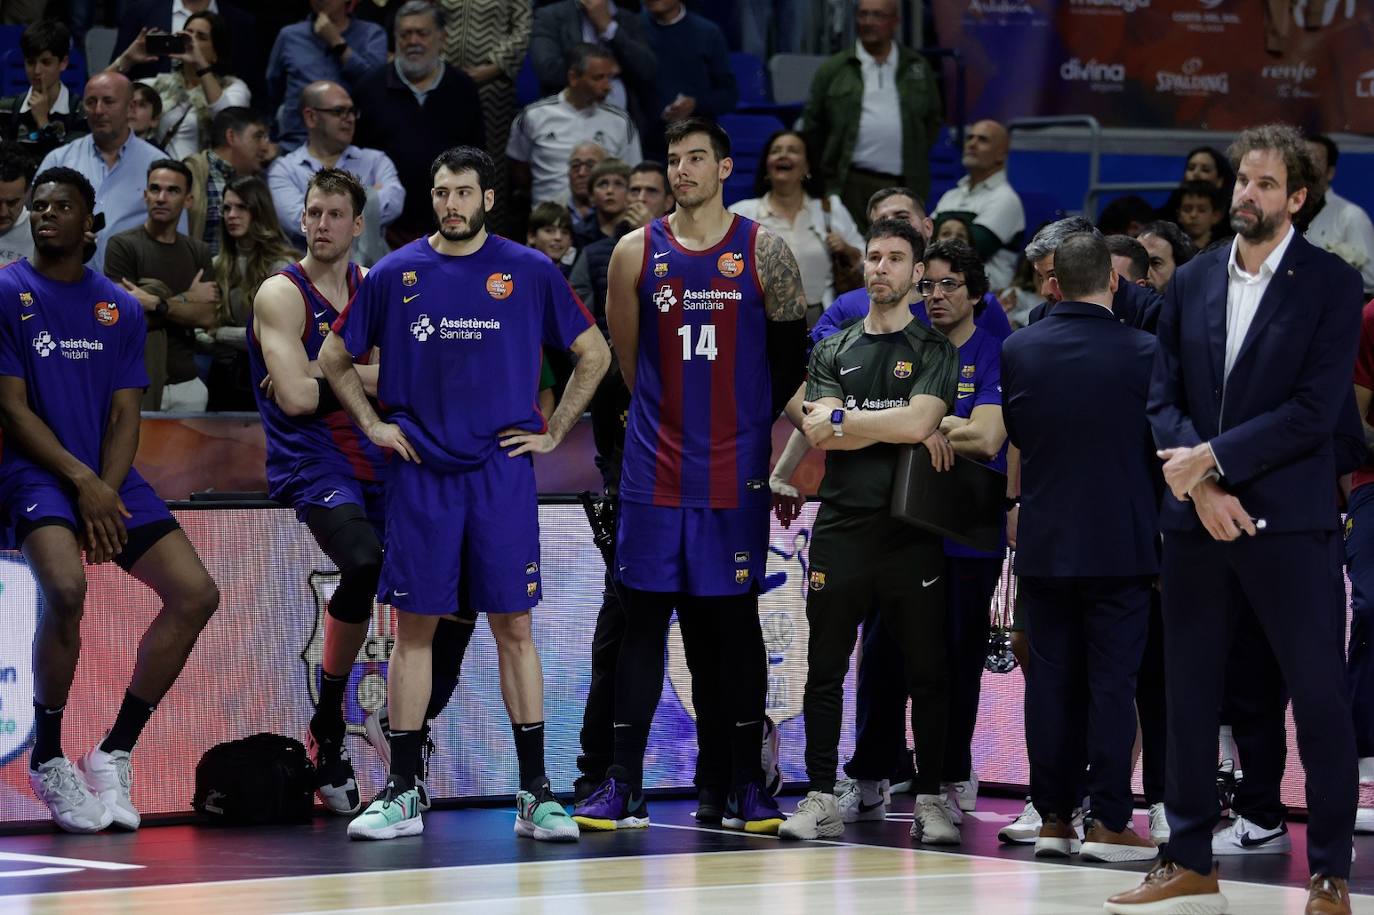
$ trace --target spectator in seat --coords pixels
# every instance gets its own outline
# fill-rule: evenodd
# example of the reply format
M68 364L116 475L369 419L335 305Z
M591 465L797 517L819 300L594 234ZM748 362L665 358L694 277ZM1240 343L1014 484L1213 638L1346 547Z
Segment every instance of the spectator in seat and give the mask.
M577 44L588 43L603 48L613 56L617 66L610 83L607 102L631 114L639 134L644 135L660 127L656 112L652 112L655 82L661 70L646 35L643 20L632 10L618 7L614 0L557 0L535 10L529 53L542 93L553 94L568 85L567 57ZM628 157L611 148L610 153L631 162L639 161L639 156Z
M227 24L228 40L221 45L237 49L236 64L239 75L246 81L253 97L262 101L267 98L264 78L269 47L263 36L275 34L276 30L267 28L247 8L248 4L234 0L130 0L120 17L119 29L114 48L126 49L137 40L141 33L152 32L176 34L182 32L193 14L209 12L219 15ZM125 73L133 81L147 80L174 69L172 57L149 58L143 61L131 62ZM269 11L257 6L255 12L265 17Z
M131 84L125 76L115 72L103 71L90 78L85 86L82 102L90 133L49 152L38 168L39 172L55 167L69 167L81 173L94 187L97 195L96 218L104 217L105 226L96 234L95 247L87 264L94 270L103 270L105 246L112 236L142 224L148 216L143 190L149 164L166 156L160 149L134 136L129 127ZM177 228L185 233L187 226L184 212Z
M682 0L646 0L642 14L649 43L658 61L658 73L654 81L649 112L656 120L653 130L645 126L643 136L648 152L658 158L667 157L662 130L668 124L695 115L714 119L735 109L738 101L738 92L725 35L713 21L687 10Z
M247 106L251 101L251 92L245 82L227 74L230 68L227 21L219 16L209 12L192 14L181 34L186 42L186 52L169 55L178 63L174 71L151 78L150 83L162 100L162 114L158 128L158 146L166 150L170 157L183 159L204 150L210 143L210 123L214 116L226 108ZM146 48L147 32L142 32L109 66L115 72L126 72L135 64L152 59Z
M34 250L32 234L26 203L34 173L33 161L13 143L0 144L0 266L12 263L24 257L32 257Z
M1310 214L1305 237L1314 244L1336 254L1360 271L1364 293L1374 292L1374 223L1362 208L1336 193L1331 185L1335 178L1339 149L1331 139L1323 135L1314 135L1307 138L1306 145L1313 162L1315 178L1311 193L1316 202L1310 204Z
M266 74L268 91L278 127L277 142L283 151L294 151L306 141L310 126L303 115L306 110L305 91L310 86L324 81L352 88L365 74L387 62L385 29L375 23L351 19L351 0L311 0L312 17L282 29L272 47ZM288 231L294 231L294 223L282 220Z
M260 176L248 175L232 179L224 190L218 255L214 258L214 280L220 293L216 324L206 332L201 341L213 356L207 379L209 411L245 411L257 409L248 368L246 327L256 293L264 280L301 256L289 243L279 224L268 187Z
M485 139L480 98L475 83L460 69L447 66L442 59L446 22L444 10L424 0L407 0L395 13L396 56L392 63L383 64L360 79L353 94L360 113L356 130L361 146L382 150L395 165L405 194L405 206L386 234L393 249L433 231L436 224L431 199L431 163L442 151L462 145L484 148Z
M136 82L132 84L129 114L129 126L134 135L156 146L158 145L158 127L163 110L161 98L150 84Z
M581 233L574 232L573 242L580 249L605 238L617 238L628 207L628 191L631 172L629 166L619 159L609 158L601 161L593 169L589 179L595 218L584 221Z
M376 206L377 220L365 220L368 231L374 235L398 218L404 207L405 191L393 162L382 150L352 145L359 114L348 91L336 83L324 81L310 84L302 91L301 100L304 122L308 130L308 143L275 160L266 173L281 226L294 246L304 249L305 240L301 222L308 181L321 168L332 167L353 173L367 190L369 212Z
M1150 257L1149 278L1151 287L1162 296L1176 269L1195 257L1197 250L1191 240L1175 223L1159 220L1146 224L1137 238L1145 248Z
M1185 158L1185 167L1179 187L1188 182L1199 181L1210 184L1224 192L1228 201L1235 181L1235 172L1226 156L1212 147L1196 147L1188 152ZM1178 223L1178 212L1180 201L1180 189L1175 189L1157 213L1157 219Z
M1179 190L1178 224L1188 235L1197 249L1201 251L1217 242L1231 238L1229 222L1229 193L1206 182L1194 181L1185 183Z
M837 193L852 213L858 213L861 233L868 227L863 211L871 195L888 186L908 186L924 198L930 191L929 152L936 138L943 117L931 67L919 53L894 41L900 21L898 0L858 0L856 14L858 40L854 46L829 58L815 74L801 125L818 155L814 163L829 192Z
M806 138L798 132L783 129L769 138L755 180L755 197L732 204L729 211L758 222L784 239L798 262L808 306L807 315L808 327L812 327L837 294L853 288L836 289L836 260L840 259L852 270L858 268L865 242L850 213L837 194L826 195L824 182L811 164L814 160Z
M973 244L984 262L990 287L999 290L1009 285L1017 258L1014 248L1025 228L1024 210L1019 197L1007 179L1006 166L1009 150L1009 136L1004 126L993 120L983 120L970 125L966 130L962 161L966 173L954 187L941 197L934 210L935 218L953 210L971 215L973 226Z
M1138 195L1128 195L1114 199L1104 207L1098 219L1098 229L1108 236L1120 234L1132 237L1137 237L1143 226L1154 219L1154 208L1146 201Z
M270 146L267 121L260 113L246 107L229 107L217 113L211 125L211 148L186 158L185 163L192 172L191 200L188 206L189 220L189 236L205 241L213 257L219 253L220 237L221 205L226 187L235 177L261 174Z
M934 221L934 241L960 241L972 248L974 232L972 219L969 214L961 212L946 212Z
M77 104L61 80L61 74L68 66L71 35L66 25L56 20L42 20L26 28L20 37L19 45L30 87L25 94L0 99L0 139L18 144L23 151L36 161L58 146L71 141L87 132L82 106Z
M566 61L567 88L525 107L513 124L506 149L514 195L525 201L567 200L569 193L565 171L574 149L581 143L595 142L609 155L627 161L638 161L642 158L639 134L631 118L623 109L608 102L612 78L618 67L614 55L602 46L582 42L568 50Z
M574 253L572 242L572 224L567 206L550 201L536 205L529 215L527 238L527 244L543 253L558 265L565 278L569 277L573 268L570 255Z
M616 243L627 233L665 215L674 203L669 190L666 170L660 162L645 160L629 171L629 204L612 234L595 241L579 251L570 276L570 283L605 331L605 303L609 262Z
M197 375L195 329L215 326L220 299L209 247L177 230L190 196L191 173L183 163L168 158L152 162L146 173L146 216L144 224L112 236L104 269L105 275L128 290L142 305L148 324L148 342L144 357L151 384L144 398L144 410L204 411L207 401L207 388Z
M1110 255L1113 268L1118 275L1127 282L1140 286L1152 288L1149 279L1150 258L1146 249L1137 239L1125 234L1115 234L1104 237Z
M568 209L572 224L574 237L596 227L596 216L594 203L592 199L590 176L596 165L607 157L607 151L595 142L579 143L569 155L567 175L568 187Z

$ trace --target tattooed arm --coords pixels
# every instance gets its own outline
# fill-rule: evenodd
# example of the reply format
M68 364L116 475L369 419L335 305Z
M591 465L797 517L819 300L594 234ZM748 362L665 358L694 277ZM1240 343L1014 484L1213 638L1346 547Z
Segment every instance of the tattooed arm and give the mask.
M767 319L767 354L770 371L773 415L775 419L782 413L789 399L797 389L805 373L807 350L807 341L805 315L807 305L798 265L792 252L779 236L760 227L756 235L754 254L760 280L764 289L764 306Z

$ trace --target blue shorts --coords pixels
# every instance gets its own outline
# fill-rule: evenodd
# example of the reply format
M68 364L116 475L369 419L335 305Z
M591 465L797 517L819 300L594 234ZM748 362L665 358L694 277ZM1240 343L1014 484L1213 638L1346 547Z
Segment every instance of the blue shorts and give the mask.
M627 586L638 590L683 593L698 596L738 595L762 587L766 567L769 531L769 508L723 509L665 507L622 501L617 536L617 562L619 579Z
M540 555L537 494L531 457L510 458L498 452L481 468L467 472L431 471L426 466L397 459L390 462L386 490L386 537L377 598L405 612L442 616L457 611L461 583L466 605L486 613L520 612L533 608L542 598L539 564Z
M385 484L381 481L360 481L351 476L335 473L328 473L316 477L300 478L276 498L294 508L298 521L305 522L312 508L332 509L348 504L357 505L380 534L384 530L385 512Z

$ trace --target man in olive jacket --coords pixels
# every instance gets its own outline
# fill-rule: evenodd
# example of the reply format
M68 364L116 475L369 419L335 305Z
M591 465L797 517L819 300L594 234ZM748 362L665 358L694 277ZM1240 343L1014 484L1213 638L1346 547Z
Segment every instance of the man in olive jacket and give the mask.
M832 56L817 70L803 116L803 131L816 161L809 163L824 175L828 192L838 194L863 231L867 229L867 201L875 191L892 186L908 186L927 199L930 187L928 156L943 118L933 70L920 54L893 41L899 24L897 0L858 0L856 18L858 39L854 48Z

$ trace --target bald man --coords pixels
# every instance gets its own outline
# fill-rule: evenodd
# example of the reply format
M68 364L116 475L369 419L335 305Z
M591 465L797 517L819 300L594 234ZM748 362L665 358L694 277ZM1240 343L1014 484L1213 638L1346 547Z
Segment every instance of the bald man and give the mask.
M900 24L898 0L857 0L856 11L857 43L824 61L814 77L803 117L803 130L813 157L812 169L820 168L829 192L838 194L862 231L868 229L867 202L874 193L886 187L907 186L926 200L930 191L929 154L942 120L940 100L930 66L920 54L894 40Z
M405 200L405 191L393 161L381 150L353 146L358 112L348 91L336 82L318 81L306 85L300 95L301 112L307 131L307 140L305 144L275 160L266 176L282 229L298 249L305 249L305 239L301 221L307 186L311 177L322 168L337 168L355 175L367 191L368 199L365 223L374 236L401 214ZM376 260L355 249L355 259L368 267Z
M1017 258L1016 248L1025 230L1025 216L1021 201L1007 179L1006 166L1009 153L1009 136L1005 127L996 121L982 120L966 128L962 162L966 172L955 187L942 196L934 211L935 219L949 212L963 212L972 215L975 248L984 261L990 287L995 293L1010 285Z
M131 85L126 76L106 70L90 78L85 88L82 101L90 133L51 151L42 161L39 172L55 167L69 167L83 175L96 190L96 215L104 217L104 228L95 234L95 252L88 265L97 272L103 272L105 244L112 235L142 225L147 213L143 193L148 165L166 156L161 150L133 135L128 122ZM188 230L184 213L177 229L184 234Z

